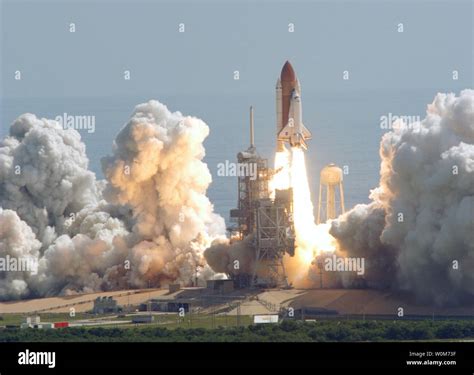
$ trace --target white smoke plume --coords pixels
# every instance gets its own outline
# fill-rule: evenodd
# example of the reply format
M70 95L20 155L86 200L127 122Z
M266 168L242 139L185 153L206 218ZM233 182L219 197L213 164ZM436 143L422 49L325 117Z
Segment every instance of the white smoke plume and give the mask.
M39 255L40 244L31 228L23 221L18 216L15 211L9 210L5 210L0 207L0 253L7 263L8 256L17 259L23 259L34 262L36 266ZM28 284L30 272L13 271L15 272L2 272L5 276L0 279L0 297L7 298L29 295Z
M202 253L216 237L222 236L225 232L225 224L223 219L213 212L213 207L206 195L206 189L213 180L206 164L202 162L205 151L202 143L209 133L209 128L204 122L196 118L184 117L178 112L170 113L164 105L156 101L151 101L136 107L135 112L128 124L123 128L117 137L113 156L103 159L103 169L109 183L104 192L106 199L113 204L128 207L133 213L134 222L131 233L141 240L134 247L133 258L141 274L155 275L158 279L186 282L195 277L198 267L206 267Z
M381 165L380 185L371 192L372 203L368 205L358 205L332 223L331 234L338 239L341 248L349 256L364 257L366 262L366 278L371 286L390 286L395 289L412 292L422 301L440 304L455 304L473 300L474 294L474 90L463 90L458 97L453 94L438 94L432 104L428 106L426 118L422 122L399 127L383 136L380 147Z
M0 142L0 203L1 207L15 211L32 229L39 240L46 245L53 241L57 235L63 233L65 221L70 213L76 212L88 205L95 205L98 201L98 194L94 174L88 170L88 160L85 153L85 145L82 143L78 132L63 129L58 122L39 118L31 114L26 114L19 117L10 127L10 135Z
M22 115L11 125L10 135L0 142L0 218L3 227L0 231L0 258L10 255L34 257L40 267L35 275L18 272L1 272L0 277L0 299L97 291L131 287L157 286L172 282L189 283L197 278L209 277L213 273L204 261L203 252L213 241L223 236L225 225L223 219L213 212L213 207L205 194L212 176L203 160L204 150L202 143L209 133L208 125L196 118L183 116L179 112L171 113L165 106L155 100L135 107L135 112L116 138L112 155L103 159L103 171L108 181L96 181L93 173L88 170L88 160L79 133L72 129L65 130L55 121L37 118L30 114Z

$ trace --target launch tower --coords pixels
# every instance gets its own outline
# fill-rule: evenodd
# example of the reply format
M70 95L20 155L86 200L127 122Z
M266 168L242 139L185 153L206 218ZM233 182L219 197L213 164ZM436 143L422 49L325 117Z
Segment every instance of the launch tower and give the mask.
M251 106L250 111L250 146L247 150L238 153L237 158L240 167L244 170L252 170L248 164L254 163L256 172L255 176L243 175L238 176L238 201L237 208L230 211L231 222L236 225L229 228L233 240L242 240L251 235L251 245L255 254L254 270L249 274L237 273L231 276L239 287L289 287L283 263L283 257L287 252L290 256L294 256L294 229L292 221L292 189L280 190L275 191L275 199L270 199L269 183L274 171L268 167L268 161L258 155L254 142L253 127L254 129L253 110Z

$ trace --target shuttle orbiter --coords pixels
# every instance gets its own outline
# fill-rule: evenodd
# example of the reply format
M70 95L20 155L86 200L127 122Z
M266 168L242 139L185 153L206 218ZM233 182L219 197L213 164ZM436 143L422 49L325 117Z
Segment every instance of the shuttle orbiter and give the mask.
M306 140L311 139L311 132L303 125L302 118L301 93L301 86L289 61L287 60L282 69L280 77L277 82L276 89L277 128L277 151L282 151L286 141L293 147L301 147L307 150Z

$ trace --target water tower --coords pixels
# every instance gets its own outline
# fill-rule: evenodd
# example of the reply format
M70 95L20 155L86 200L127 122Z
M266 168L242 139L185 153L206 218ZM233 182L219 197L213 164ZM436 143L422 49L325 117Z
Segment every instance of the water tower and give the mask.
M344 197L342 181L343 181L343 174L342 169L332 163L322 168L320 175L320 180L317 223L323 223L330 219L334 219L339 215L345 212L344 203ZM339 201L336 202L337 189L339 192Z

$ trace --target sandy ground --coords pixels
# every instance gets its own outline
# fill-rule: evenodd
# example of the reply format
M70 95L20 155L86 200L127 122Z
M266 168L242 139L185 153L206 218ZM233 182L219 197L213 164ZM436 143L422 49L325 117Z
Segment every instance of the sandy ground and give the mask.
M303 307L312 307L332 310L336 310L339 314L396 315L399 307L403 307L405 315L433 315L474 316L474 305L470 307L450 308L440 308L433 306L425 306L412 302L409 298L379 291L363 289L358 290L324 289L300 290L296 289L286 290L269 290L257 292L237 291L227 295L211 296L208 290L201 288L187 288L171 294L165 289L131 290L89 294L18 301L4 302L0 303L0 313L68 312L72 306L78 313L92 310L94 299L100 296L113 296L121 306L136 305L145 302L151 298L170 299L179 298L183 300L199 300L207 300L209 306L202 309L202 313L214 311L219 308L230 306L227 313L231 315L239 313L235 303L240 303L240 315L268 314L276 313L282 308L292 307L296 309Z
M45 312L69 312L72 306L76 312L83 312L90 311L93 306L93 302L97 297L112 296L117 300L119 305L138 304L146 301L151 298L160 298L168 294L168 289L147 289L145 290L133 290L98 293L75 295L71 296L57 297L5 302L0 303L0 313L22 313Z

